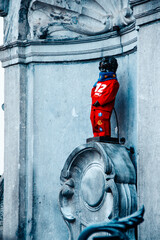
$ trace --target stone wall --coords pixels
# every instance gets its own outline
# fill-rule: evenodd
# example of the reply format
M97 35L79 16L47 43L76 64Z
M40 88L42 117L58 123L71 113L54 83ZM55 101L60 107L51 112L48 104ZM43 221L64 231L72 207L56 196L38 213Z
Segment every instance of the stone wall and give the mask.
M159 93L160 85L157 77L159 74L160 51L158 41L160 34L160 14L158 10L160 5L160 1L147 1L139 6L134 6L135 15L137 19L138 41L137 55L138 59L137 87L138 105L137 111L138 135L138 156L137 160L138 168L137 176L138 198L139 206L144 204L146 210L144 223L139 228L139 239L158 239L160 234L159 229L159 215L160 205L159 186L160 182L159 178L160 166L159 151L160 133L158 125L159 125L160 113L160 100Z
M6 199L6 215L9 210L10 199L10 194L15 194L14 202L16 198L16 189L18 177L13 175L15 165L15 174L17 166L20 166L20 170L25 167L27 172L27 182L33 182L33 186L29 184L26 191L28 210L28 218L33 220L32 230L37 238L41 236L46 239L54 234L60 239L64 238L67 234L67 230L60 214L58 203L58 196L60 188L59 179L61 170L67 157L74 148L81 144L85 143L87 137L91 137L92 133L90 119L90 103L91 105L90 91L98 76L98 61L89 61L85 62L76 62L59 64L53 63L44 64L34 63L23 65L19 68L15 66L10 66L7 76L5 105L6 107L6 135L10 135L10 141L6 142L7 146L12 146L13 152L6 152L7 162L5 169L6 173L5 175L6 179L12 178L12 184L8 183L7 188L11 192ZM126 137L127 146L134 146L136 149L136 114L132 117L136 110L136 95L135 91L136 79L135 81L136 70L130 67L136 59L136 52L132 54L117 58L119 63L118 78L121 86L116 101L116 108L119 119L120 135ZM26 141L21 146L20 158L22 162L17 162L18 158L14 151L17 144L15 146L16 134L20 141L19 133L26 137ZM16 120L19 102L21 103L21 120ZM116 137L115 130L116 124L113 114L112 135ZM16 70L20 72L20 83L16 77L13 80L13 74ZM26 182L21 180L25 176L23 172L19 171L21 179L20 185ZM20 96L24 96L21 101L18 98L13 101L13 96ZM16 219L14 208L13 209L13 215L9 215ZM26 162L23 161L23 154L26 154ZM21 131L16 132L20 123ZM128 91L128 85L131 86L132 91ZM19 88L17 84L21 86L19 94L17 91ZM28 115L26 120L22 114ZM59 224L63 230L59 232ZM16 158L13 165L13 155ZM10 165L13 166L9 172ZM12 115L9 115L9 108ZM32 213L31 206L34 208ZM25 211L25 205L22 210Z
M15 6L14 1L10 1L9 5L8 14L5 18L5 42L1 49L1 59L5 68L5 164L4 169L5 173L4 200L4 239L32 239L50 239L54 236L59 240L68 238L68 231L60 212L58 204L58 198L60 187L59 179L61 170L67 157L74 148L84 143L92 134L90 119L90 108L91 101L90 94L92 86L97 80L99 71L98 64L101 57L108 55L113 55L117 57L119 66L117 74L120 84L120 88L116 102L116 108L119 119L120 135L126 137L126 143L128 147L133 146L136 150L136 33L134 29L134 20L131 9L127 7L128 1L121 1L119 6L120 12L114 11L114 6L110 3L110 16L106 7L102 9L102 3L97 6L95 1L92 1L90 13L88 6L74 0L73 8L77 7L73 17L64 0L61 6L57 5L56 1L18 1ZM67 35L62 30L60 37L56 31L54 35L48 33L55 24L62 28L62 22L53 22L53 26L50 23L50 18L43 19L36 8L44 4L44 12L57 19L71 17L67 26ZM80 19L84 19L87 25L93 19L89 18L93 12L97 14L94 20L97 25L97 20L102 15L101 24L97 26L96 32L90 32L80 24L75 36L74 21L75 17L81 23ZM115 118L113 114L112 121L112 135L115 136ZM37 16L42 19L37 27ZM44 34L39 35L40 31Z
M139 239L144 239L144 233L148 239L152 239L152 229L156 230L153 239L158 239L159 231L157 227L148 230L150 225L149 214L153 213L151 219L158 222L158 190L154 191L152 186L157 187L159 183L158 178L159 167L158 160L158 144L159 140L158 119L158 83L157 78L159 53L158 44L152 35L159 37L159 2L155 0L151 1L130 1L133 8L133 15L127 1L120 1L118 14L113 5L109 3L109 12L105 6L102 10L102 4L106 1L98 1L99 5L95 7L95 1L92 1L91 13L87 5L83 5L81 1L72 1L75 5L70 7L76 9L73 17L65 3L70 1L16 1L10 1L8 7L0 0L0 14L5 16L4 46L0 47L2 64L5 69L5 154L4 217L4 239L31 239L31 238L48 240L54 237L59 240L68 238L68 232L59 210L58 197L60 186L59 179L61 170L67 157L74 148L84 143L87 138L92 136L91 126L89 118L91 101L90 96L90 91L98 76L98 61L104 56L111 55L117 58L119 66L117 73L120 86L116 101L116 110L119 118L120 136L126 138L126 146L135 148L138 159L138 182L139 204L145 203L146 207L146 219L139 231ZM94 33L79 25L79 31L75 33L73 24L82 19L88 22L94 11L97 15L94 20L97 25L97 16L102 18ZM38 23L39 13L36 7L43 6L49 16ZM65 20L67 32L61 29L61 35L51 34L54 25L61 27L65 23L61 20ZM115 119L112 115L112 135L115 136ZM146 85L146 71L151 81ZM151 188L152 192L152 201L148 200ZM153 165L154 177L150 176ZM56 22L50 22L52 16ZM153 116L153 123L149 120ZM147 160L149 155L152 161ZM135 21L136 17L136 31L135 28ZM157 100L153 99L153 94Z

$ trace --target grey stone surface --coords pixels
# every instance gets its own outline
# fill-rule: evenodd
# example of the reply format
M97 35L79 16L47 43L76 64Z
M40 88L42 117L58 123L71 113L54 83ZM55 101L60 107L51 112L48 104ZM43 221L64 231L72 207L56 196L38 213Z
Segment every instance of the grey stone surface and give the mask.
M159 48L160 24L160 2L156 0L151 1L139 1L137 5L133 9L136 18L136 22L138 33L138 44L137 51L138 63L137 84L138 110L137 114L138 132L138 166L137 170L138 180L137 186L138 190L138 202L140 207L144 203L146 210L144 223L139 228L138 240L145 239L147 240L152 239L159 239L160 232L159 229L159 212L160 208L159 185L159 173L160 169L159 160L159 113L160 100L159 95L159 90L160 86L157 77L159 73L160 52Z
M83 144L88 137L92 136L91 126L89 117L90 113L90 90L97 79L98 75L98 61L92 62L60 64L52 63L48 64L42 63L43 64L34 63L27 65L16 65L6 68L5 106L5 133L6 139L5 166L6 192L4 214L4 235L16 237L19 221L25 219L28 221L26 228L27 239L34 235L35 239L43 238L49 240L54 234L58 240L67 239L67 229L60 214L58 205L59 183L60 172L66 158L73 149L80 144ZM130 67L136 59L136 52L128 56L118 58L119 67L118 76L121 87L117 99L116 108L118 113L120 126L120 135L126 137L127 145L136 145L136 133L134 130L136 123L133 114L136 110L133 106L135 98L134 86L132 91L128 92L128 85L132 88L135 83L135 73L134 68ZM19 194L26 196L27 201L26 206L19 204ZM18 214L26 209L27 214L22 215L23 219L19 219ZM112 135L114 135L115 124L113 115L112 126ZM21 123L24 115L26 116L25 125ZM123 68L124 64L128 70L128 75ZM24 131L24 135L20 138L20 131ZM24 85L26 90L21 88L21 93L19 87ZM129 124L124 122L127 117ZM14 196L13 201L9 200ZM20 101L20 96L24 97ZM61 231L58 230L61 225ZM21 154L25 154L24 158ZM25 181L21 181L24 177ZM22 186L20 192L20 185Z
M126 137L126 146L134 146L138 158L138 187L139 205L144 204L146 208L145 220L139 231L139 239L159 239L159 188L159 84L158 80L159 72L159 8L159 1L155 0L150 1L146 0L130 0L136 20L136 27L139 32L134 32L134 25L126 27L120 30L120 37L116 31L88 38L83 41L52 42L44 41L32 42L24 40L30 39L28 17L29 0L16 1L10 0L8 14L5 18L5 46L0 49L1 53L0 57L6 70L5 71L5 173L4 224L4 233L5 239L10 238L17 239L19 233L19 238L28 239L34 238L47 240L56 236L58 240L68 239L67 229L61 217L58 206L59 176L66 157L78 145L84 143L86 138L91 137L91 128L89 120L90 104L90 90L98 75L98 59L105 55L117 55L119 65L118 76L120 87L116 103L116 109L118 113L120 128L120 136ZM8 1L0 1L1 16L7 13L2 5ZM112 120L112 134L114 136L115 120L113 115ZM125 202L132 202L133 198L125 198ZM128 191L126 184L120 190ZM136 54L137 35L138 33L138 46ZM100 200L94 199L93 204ZM103 187L103 177L100 183ZM61 231L57 230L61 225ZM92 201L88 198L88 202Z
M159 11L160 5L160 1L158 0L153 0L151 1L145 0L143 1L133 1L132 5L134 6L134 15L136 19L136 25L139 26L141 25L150 23L156 21L160 19L160 9ZM138 2L138 4L135 3ZM155 27L153 26L152 26L153 28Z
M10 67L6 70L9 70L5 72L5 153L4 176L5 181L4 184L4 234L4 239L17 239L18 235L23 239L25 235L26 226L25 225L26 203L27 200L26 189L26 140L27 142L26 135L26 66L22 65L18 65Z
M118 61L119 67L117 74L120 85L120 89L117 97L116 108L119 117L120 135L126 137L126 146L132 146L136 149L137 142L136 113L136 71L137 56L136 52L137 34L134 30L134 24L125 27L120 30L120 36L116 31L101 35L88 37L83 40L49 41L26 41L29 36L29 28L27 15L30 1L24 0L10 1L9 10L8 14L5 18L5 45L0 48L1 53L0 57L5 68L5 167L4 230L4 239L40 239L49 240L55 237L57 240L68 239L68 232L59 210L58 201L59 190L60 188L59 179L60 173L66 158L73 149L79 145L84 143L88 137L92 136L91 124L89 119L91 99L90 98L90 90L98 77L98 63L100 58L106 55L116 55ZM113 114L112 119L112 136L116 136L115 131L115 119ZM93 205L100 200L100 194L99 197L92 202L89 197L84 196L87 201ZM90 174L86 176L85 185L89 178ZM124 183L123 191L128 191ZM100 184L103 186L103 177ZM127 199L125 201L133 201ZM111 199L109 196L109 203Z
M159 95L160 87L160 83L158 79L160 72L159 64L160 60L159 38L160 36L160 22L155 22L154 24L141 27L139 31L139 50L138 54L139 58L138 85L138 155L138 185L139 205L144 204L146 209L145 218L144 223L140 226L139 233L139 239L154 240L159 239L160 233L159 225L160 197L159 190L160 180L159 176L160 170L160 161L159 159L160 153L159 149L160 137L159 123L160 119L160 99Z
M93 223L108 221L113 218L126 216L136 211L137 204L136 185L136 174L135 169L129 157L129 155L126 149L118 144L102 143L88 143L77 148L72 152L66 161L61 174L61 184L63 185L59 196L61 211L64 218L68 226L71 240L77 239L81 231L90 224L95 224ZM134 231L130 233L130 239L135 239Z
M3 67L19 63L24 63L26 64L34 62L41 63L49 63L58 62L62 63L65 62L90 60L100 58L107 55L121 55L122 53L127 54L136 50L137 38L137 34L134 30L134 24L123 29L122 30L120 35L115 31L111 33L107 33L103 35L93 37L93 36L83 40L77 40L55 41L51 42L42 40L33 42L31 41L19 41L0 47L1 54L0 58L3 63Z
M0 239L2 239L3 235L3 211L4 203L3 205L4 199L4 179L3 175L1 176L0 177Z
M17 0L15 5L13 0L11 0L10 2L9 0L9 5L8 14L4 19L4 41L5 43L12 42L18 39L19 24L18 23L19 17L20 1L21 0ZM10 24L11 23L13 24Z

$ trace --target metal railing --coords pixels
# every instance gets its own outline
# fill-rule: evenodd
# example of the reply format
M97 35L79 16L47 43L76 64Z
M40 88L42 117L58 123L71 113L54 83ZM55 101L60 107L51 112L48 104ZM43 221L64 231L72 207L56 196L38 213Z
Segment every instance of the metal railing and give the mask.
M96 233L105 232L110 234L110 236L101 236L93 237L93 240L127 240L129 239L127 235L126 234L127 230L134 228L145 220L143 219L144 211L144 206L142 206L142 208L136 212L131 215L128 216L120 219L116 218L113 219L109 222L104 222L91 225L85 228L81 233L78 239L79 240L87 240L92 235Z

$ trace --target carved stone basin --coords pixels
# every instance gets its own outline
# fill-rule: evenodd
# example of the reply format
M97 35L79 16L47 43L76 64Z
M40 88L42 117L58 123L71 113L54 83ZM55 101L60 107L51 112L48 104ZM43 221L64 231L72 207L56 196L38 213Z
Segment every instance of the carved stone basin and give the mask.
M62 188L59 197L61 212L69 228L71 236L71 239L77 239L82 229L92 223L101 222L117 217L127 216L136 210L136 176L134 167L129 157L127 150L122 146L118 144L92 142L78 147L72 152L66 161L61 173L61 180Z

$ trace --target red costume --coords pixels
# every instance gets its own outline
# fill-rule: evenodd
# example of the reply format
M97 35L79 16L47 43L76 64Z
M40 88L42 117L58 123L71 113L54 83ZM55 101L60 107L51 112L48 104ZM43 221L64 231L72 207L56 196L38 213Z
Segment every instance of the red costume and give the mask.
M95 84L92 89L91 96L92 98L92 102L91 113L90 117L92 125L94 137L101 136L111 136L110 119L113 108L114 108L115 98L119 88L119 84L116 77L116 74L112 72L100 72L98 81ZM97 101L98 102L98 106L96 106Z

